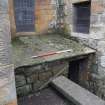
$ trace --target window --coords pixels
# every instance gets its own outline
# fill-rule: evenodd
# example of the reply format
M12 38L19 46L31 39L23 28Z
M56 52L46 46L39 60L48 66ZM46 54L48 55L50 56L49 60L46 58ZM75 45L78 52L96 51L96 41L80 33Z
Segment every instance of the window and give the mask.
M90 15L91 11L90 13L91 9L91 2L89 1L84 1L86 2L74 3L73 6L74 11L73 18L73 30L74 32L88 34L89 33L90 25Z
M15 16L16 26L17 32L34 32L35 30L35 25L34 27L35 19L34 12L35 4L35 0L14 0L14 8Z

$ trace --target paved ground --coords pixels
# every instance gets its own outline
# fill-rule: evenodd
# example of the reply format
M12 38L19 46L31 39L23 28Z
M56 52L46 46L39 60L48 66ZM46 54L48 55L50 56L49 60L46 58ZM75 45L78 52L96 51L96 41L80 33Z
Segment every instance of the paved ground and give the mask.
M47 89L46 89L42 91L39 93L34 94L34 95L29 97L25 97L19 100L19 105L75 105L73 104L66 99L57 92L54 90L50 88L49 88Z

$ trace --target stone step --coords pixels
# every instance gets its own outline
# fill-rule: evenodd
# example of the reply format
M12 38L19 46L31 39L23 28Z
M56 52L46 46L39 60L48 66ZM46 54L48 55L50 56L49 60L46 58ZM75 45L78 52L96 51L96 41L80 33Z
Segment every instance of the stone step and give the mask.
M51 82L52 86L55 88L61 93L69 100L73 102L74 104L79 105L105 105L105 101L102 100L98 97L87 90L81 87L75 83L63 76L61 76L55 79Z

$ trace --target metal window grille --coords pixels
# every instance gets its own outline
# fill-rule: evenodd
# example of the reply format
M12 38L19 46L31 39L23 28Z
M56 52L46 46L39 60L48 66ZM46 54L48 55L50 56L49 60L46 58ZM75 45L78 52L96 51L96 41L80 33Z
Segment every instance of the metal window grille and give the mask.
M74 18L73 22L74 22L73 26L74 30L73 28L74 32L83 33L87 33L85 34L89 33L90 23L90 2L84 2L82 3L78 3L74 4L74 15L73 20Z
M14 0L15 15L16 26L17 32L31 32L35 31L34 23L35 23L34 11L35 5L35 0Z

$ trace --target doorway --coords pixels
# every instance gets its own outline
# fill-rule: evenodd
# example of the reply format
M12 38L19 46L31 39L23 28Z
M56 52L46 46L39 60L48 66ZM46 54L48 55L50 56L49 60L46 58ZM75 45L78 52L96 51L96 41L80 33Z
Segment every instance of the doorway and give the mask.
M16 31L19 32L34 32L35 30L35 15L34 11L35 5L35 0L14 0L14 11L15 17Z
M87 82L88 70L88 58L87 57L85 58L72 61L69 62L69 71L68 78L72 80L74 82L78 84L82 84L80 85L85 84L86 80Z

